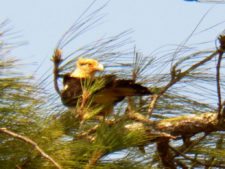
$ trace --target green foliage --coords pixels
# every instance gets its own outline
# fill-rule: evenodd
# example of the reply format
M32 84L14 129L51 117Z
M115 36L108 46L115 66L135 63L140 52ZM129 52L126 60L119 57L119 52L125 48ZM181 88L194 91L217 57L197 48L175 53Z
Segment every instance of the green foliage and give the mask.
M20 69L20 61L16 59L9 57L9 54L12 49L11 47L7 46L7 43L1 43L0 46L0 116L0 128L6 128L21 135L32 139L43 148L48 152L55 153L55 148L59 145L61 146L60 142L57 139L63 135L60 124L55 122L51 122L55 124L53 126L49 120L53 118L43 116L43 111L48 111L48 108L43 109L43 105L46 101L42 94L42 89L35 85L33 78L30 76L25 75L17 70ZM9 169L18 167L31 168L42 168L41 166L47 161L43 160L39 153L30 145L22 141L8 135L1 133L0 136L0 150L1 154L0 163L0 168ZM8 34L1 34L0 37L1 39ZM58 144L52 145L53 141ZM62 145L62 147L66 145Z
M18 71L20 61L9 57L7 53L12 49L4 43L0 43L0 127L8 129L23 136L31 139L46 153L64 168L69 169L128 169L162 168L156 146L153 144L156 140L163 141L168 137L159 138L167 133L154 130L154 124L145 123L150 119L156 123L160 120L169 118L163 122L170 122L178 125L181 119L190 115L215 111L213 104L202 102L199 98L207 98L211 97L214 102L217 98L215 90L210 88L215 85L216 80L211 61L201 67L189 72L181 73L208 55L213 51L205 51L186 54L176 50L166 54L162 52L160 56L144 56L135 51L131 52L123 49L128 40L127 36L130 31L125 31L118 35L96 41L79 48L71 53L65 54L65 58L59 68L61 74L71 70L77 57L87 57L98 58L110 67L105 71L113 72L124 78L130 78L151 88L152 93L161 95L154 108L153 114L149 113L151 98L147 97L130 97L114 107L114 113L96 119L106 105L100 106L93 106L90 96L104 85L104 81L85 81L83 85L83 92L75 110L65 110L62 105L57 103L58 96L48 93L42 85L38 85L32 77ZM181 154L175 152L171 153L176 164L181 162L188 166L202 166L201 162L206 162L208 166L215 164L224 164L223 160L225 156L224 145L224 132L216 132L207 134L202 140L198 140L198 135L187 136L192 144L188 145L178 137L173 143L173 147L181 151ZM26 142L0 132L0 168L9 169L14 168L47 169L56 167L40 154L35 147ZM101 18L98 14L101 8L81 20L77 25L73 25L64 35L57 45L57 49L63 49L75 38ZM163 92L166 87L171 84L174 78L178 78L179 82L170 86ZM135 119L128 116L136 114L140 115ZM49 74L42 82L48 81ZM76 114L82 114L83 120ZM6 35L0 33L0 38ZM221 79L221 85L225 84ZM194 160L201 160L200 163ZM71 58L72 54L76 57Z

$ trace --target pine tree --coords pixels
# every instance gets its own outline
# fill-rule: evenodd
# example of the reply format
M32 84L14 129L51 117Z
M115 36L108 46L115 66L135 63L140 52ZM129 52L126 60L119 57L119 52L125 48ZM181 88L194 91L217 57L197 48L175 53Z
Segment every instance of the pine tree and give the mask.
M71 51L68 50L69 44L94 26L98 24L101 18L102 7L95 11L83 14L79 19L62 37L56 46L52 59L54 66L54 83L56 92L47 84L52 82L50 75L43 76L38 84L34 79L18 72L18 68L20 61L10 58L8 52L13 49L2 38L7 37L7 33L0 34L1 41L0 46L0 81L0 110L1 114L0 129L0 168L9 169L13 168L24 169L56 168L77 169L118 169L177 168L225 168L224 155L224 124L225 110L223 102L224 88L223 53L225 49L225 38L223 34L218 37L217 47L209 50L198 49L186 46L186 41L171 51L161 49L147 57L136 50L132 51L128 50L130 32L126 31L108 38L103 38ZM115 106L113 113L101 119L95 118L102 107L90 107L82 98L73 111L69 110L62 105L59 95L61 91L59 75L72 71L75 62L78 57L87 57L99 59L108 68L105 74L113 73L122 78L132 79L149 87L154 94L150 97L130 97ZM92 93L100 87L101 82L85 88L88 92ZM77 111L85 113L87 118L81 122L77 115ZM1 27L3 33L6 26L4 22Z

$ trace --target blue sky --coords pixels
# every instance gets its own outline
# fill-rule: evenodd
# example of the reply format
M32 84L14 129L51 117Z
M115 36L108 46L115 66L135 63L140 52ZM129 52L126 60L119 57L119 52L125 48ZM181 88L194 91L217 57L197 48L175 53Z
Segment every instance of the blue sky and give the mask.
M182 41L187 38L199 21L202 16L211 8L211 10L199 27L198 32L225 20L225 5L219 5L189 2L181 0L111 0L103 12L107 14L104 20L104 24L90 31L90 36L85 36L82 40L87 42L87 43L99 38L103 35L113 35L130 28L134 30L132 37L135 41L137 48L147 54L159 47L168 44L178 44ZM23 59L27 63L35 63L40 64L43 59L46 58L43 69L47 67L51 66L50 60L54 47L61 36L74 22L78 17L93 0L23 0L17 1L13 0L1 1L0 12L0 20L9 19L14 31L19 32L20 36L19 40L28 42L28 44L19 48L14 51L19 58ZM201 42L215 39L217 35L225 29L225 24L220 25L204 33L194 36L192 42ZM106 0L98 0L93 8L97 8L106 2ZM35 64L31 66L35 68Z

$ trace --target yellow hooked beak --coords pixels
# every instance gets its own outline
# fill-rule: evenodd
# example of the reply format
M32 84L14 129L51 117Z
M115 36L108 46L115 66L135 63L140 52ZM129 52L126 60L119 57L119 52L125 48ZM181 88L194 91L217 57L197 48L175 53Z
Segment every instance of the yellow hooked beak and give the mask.
M99 63L97 67L96 68L97 71L103 71L104 70L104 66L103 65Z

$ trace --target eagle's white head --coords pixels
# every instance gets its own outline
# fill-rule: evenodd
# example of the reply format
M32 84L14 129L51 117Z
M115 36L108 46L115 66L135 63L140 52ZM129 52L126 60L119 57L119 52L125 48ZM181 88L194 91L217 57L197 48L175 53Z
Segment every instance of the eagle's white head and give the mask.
M89 78L94 76L97 71L102 71L104 70L104 66L96 60L94 59L83 58L79 58L76 63L76 68L70 75L71 77L84 78Z

